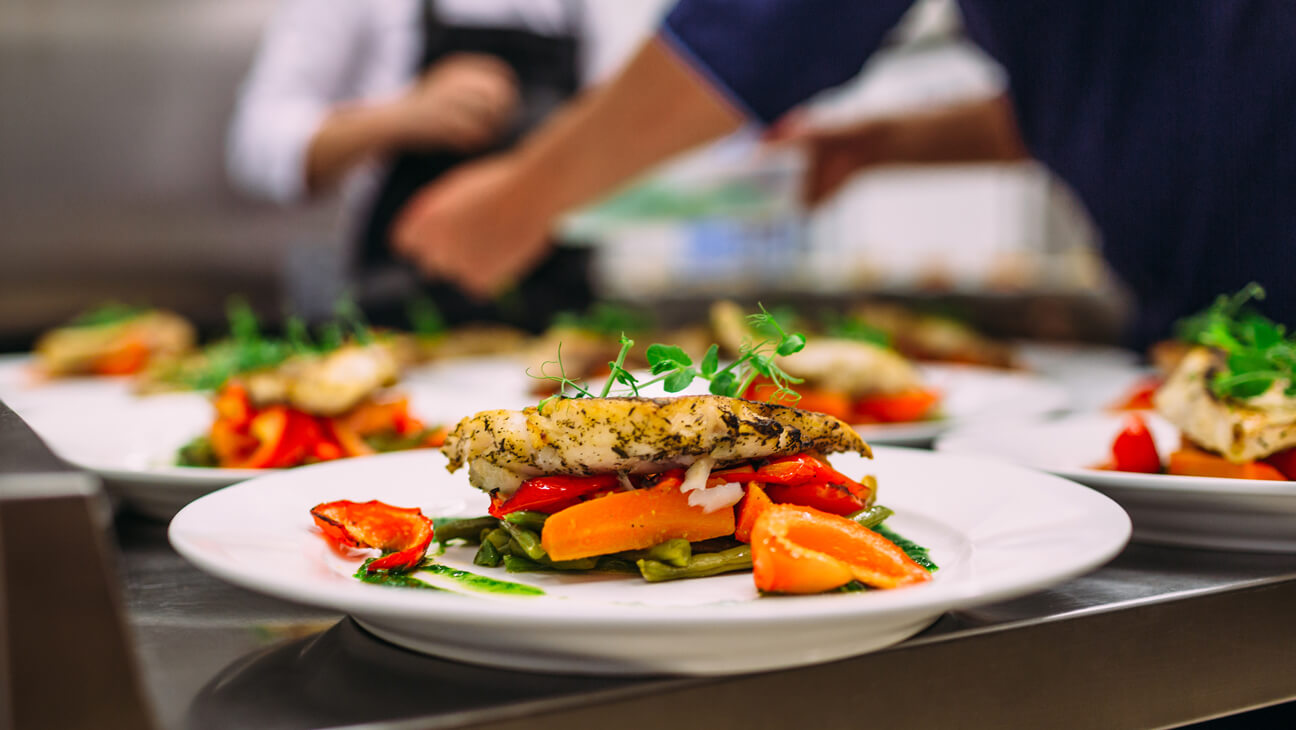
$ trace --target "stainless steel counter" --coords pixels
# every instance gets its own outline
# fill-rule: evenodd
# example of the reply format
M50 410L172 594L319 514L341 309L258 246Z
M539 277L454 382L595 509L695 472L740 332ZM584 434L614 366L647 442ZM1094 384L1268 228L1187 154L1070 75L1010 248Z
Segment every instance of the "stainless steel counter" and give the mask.
M164 526L127 516L116 522L127 609L151 697L164 727L300 728L349 725L372 727L593 727L835 727L865 723L895 727L1002 727L1101 728L1170 726L1296 698L1296 556L1212 552L1133 545L1108 566L1051 590L969 611L949 614L918 636L883 652L814 667L728 678L602 678L517 673L474 667L415 654L375 639L342 616L269 599L222 583L187 565L166 543Z

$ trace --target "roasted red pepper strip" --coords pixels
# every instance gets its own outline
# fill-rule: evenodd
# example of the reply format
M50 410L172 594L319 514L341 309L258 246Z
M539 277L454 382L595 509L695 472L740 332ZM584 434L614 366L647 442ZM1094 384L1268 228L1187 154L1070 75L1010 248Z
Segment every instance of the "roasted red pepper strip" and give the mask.
M731 468L719 471L713 471L708 478L707 486L712 487L728 483L749 483L756 470L750 465L745 464L741 466ZM679 477L682 483L682 471Z
M376 500L363 503L341 500L318 505L311 510L312 517L327 539L341 546L382 549L387 555L368 563L367 571L411 569L419 564L434 536L433 523L416 508L395 507Z
M1291 448L1276 453L1264 459L1264 461L1277 469L1289 480L1296 479L1296 448Z
M809 453L803 453L792 456L778 457L770 460L752 473L741 468L721 471L713 473L712 478L722 478L726 481L755 481L765 484L798 485L813 483L824 483L844 486L853 494L862 499L868 499L869 488L835 470L825 461Z
M1117 471L1144 473L1159 473L1162 469L1162 463L1154 439L1142 417L1137 414L1130 414L1126 419L1124 428L1116 438L1112 446L1112 468Z
M855 405L856 411L860 414L885 423L910 422L918 421L928 416L940 398L935 392L914 388L897 393L867 396L858 400Z
M489 513L498 518L513 512L527 510L552 514L575 503L580 497L600 491L613 488L618 484L618 478L613 473L593 476L551 476L539 477L525 481L510 498L497 505L493 500Z
M805 484L789 485L769 483L765 485L765 491L769 499L775 503L808 506L827 513L845 516L864 508L866 504L865 497L856 494L848 487L842 484L822 482L810 482Z
M1154 409L1153 397L1158 389L1164 384L1163 378L1156 376L1151 376L1141 380L1131 387L1119 402L1111 406L1111 410L1150 410Z
M314 449L314 444L320 440L320 428L314 418L297 410L281 406L272 406L263 410L254 417L249 426L249 431L258 441L256 448L248 457L229 465L234 468L248 468L252 469L288 467L299 463Z

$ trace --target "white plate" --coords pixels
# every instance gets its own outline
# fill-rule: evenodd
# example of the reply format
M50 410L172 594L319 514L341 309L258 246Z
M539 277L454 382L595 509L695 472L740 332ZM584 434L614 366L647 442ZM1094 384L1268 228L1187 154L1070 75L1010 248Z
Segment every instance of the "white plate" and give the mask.
M142 513L160 519L169 519L181 506L215 489L262 474L261 470L181 467L174 464L179 448L208 429L214 414L210 403L202 394L188 393L136 397L127 393L115 398L105 397L92 406L81 400L46 397L41 405L24 410L21 414L57 455L74 465L100 475L110 493Z
M848 473L877 473L881 482L881 502L897 510L887 525L928 548L940 569L931 583L901 590L799 597L758 597L749 573L652 585L623 575L512 574L471 565L472 547L452 548L439 560L454 567L544 588L544 597L519 598L367 585L350 577L360 562L337 555L316 532L308 512L318 502L379 499L400 506L418 506L431 516L482 515L487 504L484 495L468 487L464 473L449 475L439 452L413 452L318 465L254 479L198 499L176 515L169 532L173 547L201 568L231 583L284 599L347 612L378 636L415 650L469 662L533 670L605 674L749 672L828 661L881 648L921 631L946 610L986 603L1042 589L1099 566L1120 551L1130 535L1129 517L1110 499L1066 480L995 462L882 447L872 463L853 455L834 455L834 466Z
M268 473L264 470L187 467L174 465L179 448L208 430L215 415L208 397L197 393L174 393L136 397L127 390L109 391L105 389L93 395L45 392L19 412L60 458L102 477L109 492L140 513L167 521L185 504L216 489ZM410 395L412 412L427 422L453 425L476 404L457 401L449 390L436 390L410 385L399 388Z
M1119 472L1091 468L1110 459L1110 448L1126 416L1118 413L1077 414L1056 420L1004 425L994 428L971 428L949 433L936 443L938 452L993 457L1037 468L1089 485L1112 497L1132 514L1135 541L1247 551L1296 552L1296 483ZM1144 414L1163 457L1179 446L1179 430L1153 414Z
M41 373L35 366L35 358L28 354L0 355L0 399L21 415L52 405L77 402L88 408L96 407L129 396L131 381L130 377L114 376L75 376L51 378Z
M1026 368L1061 386L1067 392L1069 409L1077 411L1097 411L1106 410L1127 396L1133 387L1143 381L1155 372L1152 368L1142 365L1138 354L1132 351L1111 347L1072 343L1032 343L1024 342L1013 345L1017 356Z

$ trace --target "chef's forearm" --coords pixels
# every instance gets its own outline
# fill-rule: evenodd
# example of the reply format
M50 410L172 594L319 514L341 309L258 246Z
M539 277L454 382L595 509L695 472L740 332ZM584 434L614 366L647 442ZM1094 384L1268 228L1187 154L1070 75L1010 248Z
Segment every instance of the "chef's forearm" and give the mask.
M606 194L644 170L680 152L733 131L743 124L743 116L657 38L643 45L623 71L604 86L594 90L563 111L529 138L517 153L529 189L535 191L548 215L555 216Z
M970 162L1012 161L1026 159L1028 155L1019 133L1011 103L1004 95L917 113L865 122L859 127L862 136L871 138L867 143L874 151L869 155L871 164L932 164Z
M394 103L338 107L328 114L311 140L307 150L305 163L307 188L310 193L318 193L332 186L354 167L368 159L397 149L403 137L402 117Z

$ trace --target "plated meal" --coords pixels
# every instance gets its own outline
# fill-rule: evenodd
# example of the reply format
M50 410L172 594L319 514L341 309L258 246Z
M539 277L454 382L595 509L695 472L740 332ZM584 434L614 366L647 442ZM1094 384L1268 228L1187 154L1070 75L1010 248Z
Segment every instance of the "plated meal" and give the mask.
M798 407L834 416L850 424L908 423L939 418L939 395L925 386L918 369L892 348L869 338L815 337L798 352L780 356L778 363L795 381L786 388L799 396ZM727 353L738 354L745 345L767 334L756 329L734 302L720 302L712 306L712 326ZM763 400L775 392L775 386L763 377L753 382L745 396ZM771 314L770 321L778 320Z
M195 344L195 330L189 321L169 311L113 304L104 306L78 316L65 325L47 332L36 343L34 352L38 368L46 375L53 377L75 375L130 375L142 372L152 361L171 356L177 356L190 350Z
M1180 338L1195 344L1185 349L1170 376L1152 395L1155 412L1134 415L1111 412L1073 415L1051 421L1009 425L992 430L959 429L936 443L939 451L995 456L1050 471L1098 488L1117 500L1133 514L1136 540L1229 549L1296 552L1296 485L1289 484L1296 433L1296 394L1292 392L1293 342L1284 327L1264 317L1247 304L1259 291L1249 288L1238 295L1221 297L1212 307L1180 325Z
M842 588L892 588L929 581L932 565L921 547L906 543L920 562L875 529L892 512L873 503L877 485L870 477L857 481L834 470L820 454L842 451L869 452L866 443L837 419L788 407L710 395L659 399L629 398L563 399L523 411L490 411L467 418L451 433L444 448L452 472L467 464L469 484L491 495L490 516L441 522L439 541L458 540L477 545L473 564L516 572L537 571L632 573L652 582L751 570L758 589L786 593L813 593ZM311 512L325 535L340 545L384 549L388 554L365 564L364 573L398 573L400 585L410 585L410 574L437 566L424 552L435 536L430 518L383 504L346 502L317 505Z
M209 430L181 448L176 462L181 466L253 469L293 467L316 462L411 448L439 446L445 435L444 428L429 427L410 414L408 398L388 390L398 379L397 365L389 350L381 345L350 343L330 351L297 353L277 365L241 374L226 382L213 398L215 418Z
M829 415L718 394L669 398L607 397L615 382L637 393L638 381L623 366L633 343L625 336L605 389L597 398L578 388L574 397L555 396L522 411L489 410L463 419L448 436L443 449L452 472L467 464L469 484L491 495L490 516L441 524L441 540L458 539L479 545L473 563L517 572L535 570L633 572L652 582L752 569L757 587L764 591L811 593L847 587L895 588L931 579L923 549L911 546L925 566L875 530L891 511L874 504L877 483L867 476L856 480L833 469L824 455L845 450L869 455L869 447L850 426ZM400 585L410 585L410 573L437 566L424 555L435 534L431 519L416 512L376 502L318 504L311 512L324 535L339 546L381 548L388 554L367 563L361 576L373 581L380 572L399 574ZM677 392L697 377L710 382L713 391L743 393L758 376L768 378L780 397L796 399L781 387L791 380L774 358L791 356L807 347L803 335L783 331L767 312L753 316L753 322L771 324L778 338L745 343L739 359L721 369L715 346L698 366L677 346L653 345L646 349L654 371Z
M871 328L885 334L894 348L907 357L918 361L954 363L1000 368L1014 368L1019 366L1018 359L1011 346L985 336L967 324L951 317L919 312L897 304L878 302L866 302L853 307L848 316L831 323L829 331L863 327Z
M1266 318L1248 304L1254 298L1263 297L1263 291L1254 285L1232 296L1222 296L1208 309L1180 324L1180 340L1183 344L1166 379L1150 396L1155 411L1182 433L1182 443L1163 459L1141 416L1132 415L1113 442L1112 460L1103 466L1119 471L1219 478L1285 480L1296 478L1296 338L1289 337L1284 326Z

